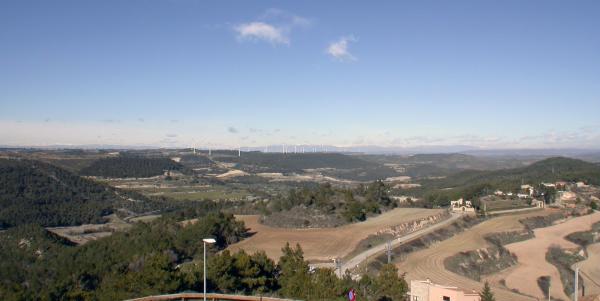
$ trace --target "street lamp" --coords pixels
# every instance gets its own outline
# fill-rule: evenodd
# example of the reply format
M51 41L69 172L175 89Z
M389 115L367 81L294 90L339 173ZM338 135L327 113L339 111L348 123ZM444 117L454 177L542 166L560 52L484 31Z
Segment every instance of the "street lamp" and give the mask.
M204 270L203 274L204 278L204 294L203 292L204 301L206 301L206 245L207 243L212 244L213 244L217 241L215 239L211 238L204 238L203 241L203 245L204 253L203 260Z

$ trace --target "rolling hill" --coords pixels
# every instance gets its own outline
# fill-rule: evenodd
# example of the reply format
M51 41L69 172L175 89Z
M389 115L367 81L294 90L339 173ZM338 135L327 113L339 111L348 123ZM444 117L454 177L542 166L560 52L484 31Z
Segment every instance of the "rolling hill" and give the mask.
M105 221L105 216L123 209L128 214L136 214L158 210L172 210L179 208L179 204L149 199L134 192L119 190L80 176L59 167L40 161L17 159L0 159L0 228L6 228L26 224L37 224L43 226L61 226L78 225L88 223L101 223Z
M562 157L553 157L536 162L526 167L489 171L465 171L457 173L442 179L422 180L421 192L431 195L436 195L432 198L443 199L465 197L469 198L484 191L490 192L494 189L499 189L507 191L516 191L522 183L537 184L541 182L552 182L560 180L571 181L583 181L590 184L596 185L600 185L600 166L596 164L581 160Z
M596 164L576 159L561 157L555 157L542 160L525 167L492 171L467 171L456 174L443 180L437 182L446 187L451 187L460 186L468 184L487 183L494 183L506 186L510 185L514 186L519 185L522 181L528 183L551 182L559 180L574 181L584 181L596 185L600 185L600 167Z
M406 156L402 155L359 155L358 157L365 160L383 164L402 166L405 175L416 178L447 176L461 171L470 170L478 170L483 171L522 167L533 162L534 160L527 158L495 157L480 157L471 155L456 153L443 153L439 154L418 154Z
M98 159L91 164L80 171L80 175L93 176L97 176L115 178L143 178L161 175L168 170L182 170L184 166L167 158L149 158L134 156L123 156L121 157L115 157Z
M322 169L323 174L344 179L364 181L370 181L399 175L394 170L377 162L370 161L354 156L337 153L289 153L285 154L279 153L246 152L240 157L236 156L223 156L215 158L216 160L228 163L236 163L238 168L247 172L255 173L260 172L279 172L283 173L296 172L302 172L308 169Z

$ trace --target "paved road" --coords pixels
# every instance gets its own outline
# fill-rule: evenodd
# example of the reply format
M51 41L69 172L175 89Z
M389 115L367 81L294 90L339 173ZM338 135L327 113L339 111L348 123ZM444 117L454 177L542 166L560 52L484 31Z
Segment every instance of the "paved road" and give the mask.
M428 227L411 233L401 237L394 239L391 243L393 248L411 240L430 233L445 226L449 225L464 215L460 213L451 213L450 218ZM385 252L387 247L387 243L382 243L382 244L374 246L358 254L349 260L343 262L341 267L342 275L345 274L346 270L353 269L368 258L375 255L379 253Z

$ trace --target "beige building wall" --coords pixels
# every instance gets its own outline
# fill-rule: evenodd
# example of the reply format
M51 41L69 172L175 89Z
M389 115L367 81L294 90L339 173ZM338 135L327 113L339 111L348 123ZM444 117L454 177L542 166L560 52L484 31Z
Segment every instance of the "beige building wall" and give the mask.
M466 293L456 287L435 284L428 280L423 281L419 280L413 280L411 283L411 288L409 300L412 301L481 301L479 294L475 292Z

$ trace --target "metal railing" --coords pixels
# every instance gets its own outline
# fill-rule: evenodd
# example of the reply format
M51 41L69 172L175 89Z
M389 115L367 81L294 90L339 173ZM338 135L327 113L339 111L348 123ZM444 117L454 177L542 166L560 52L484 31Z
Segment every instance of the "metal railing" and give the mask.
M285 299L269 297L257 296L231 295L227 294L207 293L206 295L206 299L212 301L296 301L291 299ZM158 301L173 300L182 301L203 300L205 294L201 293L176 293L178 294L173 294L150 296L126 300L127 301Z

